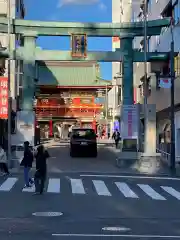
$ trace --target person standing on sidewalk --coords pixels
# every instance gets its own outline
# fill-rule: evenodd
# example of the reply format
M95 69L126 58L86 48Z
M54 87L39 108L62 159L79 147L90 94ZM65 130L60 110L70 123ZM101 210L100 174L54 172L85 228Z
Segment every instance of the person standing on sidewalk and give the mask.
M44 190L44 188L47 172L47 158L49 158L50 157L48 152L49 151L45 150L43 145L40 145L37 149L37 153L35 155L36 161L36 165L35 182L35 194L39 194L38 193L42 194Z
M34 183L33 181L29 176L30 169L32 168L33 158L33 154L29 147L29 142L27 141L25 142L24 143L24 156L20 165L24 167L24 174L25 188L32 187L30 186Z
M9 172L7 164L7 158L6 153L2 147L1 145L0 148L0 168L3 173L4 176L9 175Z
M116 148L117 150L119 142L121 140L120 133L118 130L117 128L113 134L112 138L114 139Z

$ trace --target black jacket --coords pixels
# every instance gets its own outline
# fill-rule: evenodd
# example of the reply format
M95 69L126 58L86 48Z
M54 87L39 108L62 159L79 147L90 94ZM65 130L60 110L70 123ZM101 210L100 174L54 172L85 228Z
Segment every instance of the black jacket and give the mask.
M115 141L119 141L121 139L120 134L118 131L116 132L114 132L112 137Z
M24 154L24 156L22 161L20 165L26 167L32 167L33 159L33 154L29 148L27 149L25 149Z
M47 169L47 165L46 161L48 157L49 159L49 154L47 150L46 150L42 153L37 153L35 157L36 159L36 170L37 170L42 174L46 174Z

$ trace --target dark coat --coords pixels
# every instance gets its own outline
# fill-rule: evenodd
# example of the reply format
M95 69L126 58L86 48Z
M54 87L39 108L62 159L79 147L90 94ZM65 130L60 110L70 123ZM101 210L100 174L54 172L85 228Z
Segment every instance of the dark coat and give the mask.
M32 151L28 148L24 150L24 156L22 161L20 165L25 167L29 167L32 168L33 159L33 155Z
M121 139L120 134L117 130L116 132L114 132L112 137L115 141L119 141Z
M40 153L38 152L35 157L36 159L36 169L40 174L45 175L47 170L47 160L46 162L47 158L48 158L50 157L48 152L46 149L44 152Z

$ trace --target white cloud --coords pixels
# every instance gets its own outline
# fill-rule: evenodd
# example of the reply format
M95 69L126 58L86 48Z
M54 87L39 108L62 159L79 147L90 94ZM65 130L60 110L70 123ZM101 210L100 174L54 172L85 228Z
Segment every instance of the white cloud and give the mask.
M106 9L106 5L102 2L100 1L102 0L59 0L58 7L59 8L60 8L66 5L89 5L98 4L98 7L102 10Z
M107 9L106 5L102 2L100 2L99 5L100 10L106 10Z

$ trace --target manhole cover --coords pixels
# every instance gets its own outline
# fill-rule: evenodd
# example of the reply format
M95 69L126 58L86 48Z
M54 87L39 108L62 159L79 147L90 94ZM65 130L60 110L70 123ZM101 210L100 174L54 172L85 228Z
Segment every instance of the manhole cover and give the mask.
M34 216L43 217L56 217L61 216L64 214L61 212L36 212L31 214Z
M130 231L131 229L130 228L122 227L103 227L102 230L105 231Z

